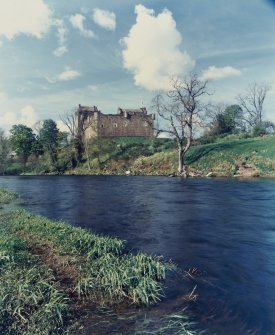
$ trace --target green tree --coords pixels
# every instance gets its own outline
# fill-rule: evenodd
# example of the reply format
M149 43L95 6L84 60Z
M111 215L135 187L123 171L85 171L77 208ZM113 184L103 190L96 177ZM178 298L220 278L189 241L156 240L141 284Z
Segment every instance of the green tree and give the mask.
M11 130L10 131L11 135L10 137L10 141L12 148L16 153L18 156L22 161L24 168L25 169L27 161L32 152L37 140L35 134L34 134L32 129L24 125L20 124L18 125L13 125Z
M209 130L210 135L230 134L238 132L244 130L245 128L243 120L243 113L242 108L238 105L234 105L226 106L223 104L211 104L208 108L209 114L208 112L208 117L210 117L210 132Z
M87 159L87 163L90 170L92 169L91 164L91 160L96 159L99 169L102 170L107 160L109 159L116 148L115 143L111 138L107 138L97 137L99 138L94 138L87 141L86 151L85 149Z
M59 131L57 127L57 124L51 119L47 119L49 120L44 120L43 123L42 127L39 132L39 139L44 149L44 151L48 153L50 157L52 165L56 167L57 162L57 158L59 139Z
M227 127L227 132L232 133L242 130L246 129L245 128L243 121L243 112L242 108L238 105L231 105L227 107L226 107L223 114L226 127Z

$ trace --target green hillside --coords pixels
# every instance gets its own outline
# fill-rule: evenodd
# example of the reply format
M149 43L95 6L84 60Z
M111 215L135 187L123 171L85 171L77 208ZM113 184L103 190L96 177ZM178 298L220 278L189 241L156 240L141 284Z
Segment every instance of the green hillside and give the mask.
M246 177L267 176L275 176L275 135L269 135L261 137L242 139L238 139L232 135L219 140L215 143L200 145L195 145L191 148L186 157L186 161L190 174L196 176L204 176L208 175L217 176L242 176ZM89 172L84 164L82 167L69 172L98 174L102 173L117 174L124 174L126 173L138 175L168 175L175 174L177 170L177 152L175 144L173 140L165 139L157 139L153 140L143 139L122 139L116 139L116 144L115 151L105 156L101 169L99 169L96 159L93 162L92 168Z

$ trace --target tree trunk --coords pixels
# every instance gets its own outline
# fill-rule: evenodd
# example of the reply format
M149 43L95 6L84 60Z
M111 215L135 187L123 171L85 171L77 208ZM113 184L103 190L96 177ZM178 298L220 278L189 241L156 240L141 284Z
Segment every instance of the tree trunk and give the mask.
M89 170L93 169L91 168L90 157L88 149L88 144L86 139L85 137L84 142L85 152L88 165Z
M186 169L186 165L184 163L184 150L182 149L178 149L178 172L180 176L187 177Z

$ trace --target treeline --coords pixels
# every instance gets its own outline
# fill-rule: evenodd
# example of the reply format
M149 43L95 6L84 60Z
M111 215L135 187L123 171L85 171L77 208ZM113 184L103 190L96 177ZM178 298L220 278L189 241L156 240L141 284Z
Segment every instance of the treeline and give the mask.
M230 105L209 103L202 103L201 96L207 94L206 86L207 82L200 81L197 75L191 75L183 80L177 79L174 83L173 89L166 95L159 95L154 98L156 113L163 122L163 128L156 127L156 134L163 132L170 134L170 138L139 138L97 138L87 139L85 135L86 129L79 127L76 122L75 113L65 115L62 119L63 123L67 126L68 132L63 132L59 130L55 121L48 119L37 123L33 129L21 124L13 125L10 131L10 135L6 136L3 130L0 130L0 174L19 174L23 173L42 174L59 174L81 168L83 173L87 172L106 173L110 171L126 171L133 160L141 156L149 156L158 152L177 148L181 155L179 159L179 166L184 166L184 155L192 145L215 142L218 138L236 134L241 138L263 135L275 131L275 125L264 117L264 103L269 87L265 85L255 84L250 86L246 93L237 97L237 104Z
M34 129L21 124L15 125L10 129L9 136L5 135L4 131L0 129L0 174L5 175L30 174L62 174L68 171L72 171L76 168L81 168L91 172L96 170L98 172L107 170L110 161L114 162L121 161L127 170L127 162L135 159L140 156L149 156L157 152L174 149L174 140L165 138L95 138L85 141L85 146L80 146L79 141L76 137L72 136L70 132L64 132L59 130L55 121L49 119L40 122L35 125Z
M16 174L32 172L39 173L48 173L55 172L60 173L73 164L73 153L70 149L68 134L59 130L55 121L48 119L38 124L37 130L35 132L33 129L22 124L13 125L10 131L10 135L6 136L3 130L0 131L0 174Z

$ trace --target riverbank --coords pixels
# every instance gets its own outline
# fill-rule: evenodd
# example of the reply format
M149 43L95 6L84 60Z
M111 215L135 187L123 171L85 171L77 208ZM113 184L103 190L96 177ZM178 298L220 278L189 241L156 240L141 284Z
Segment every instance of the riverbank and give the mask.
M158 258L139 253L134 254L127 251L122 240L93 234L83 229L74 227L60 222L55 222L23 210L16 211L1 211L0 240L0 261L1 265L0 276L1 283L0 296L0 333L10 335L22 334L26 335L61 334L79 334L77 327L82 327L79 318L83 309L96 309L101 306L109 307L124 306L126 311L129 305L146 306L157 303L163 296L163 288L166 272L175 266L162 261ZM177 331L181 330L181 334L189 334L186 329L190 329L188 320L184 314L179 317L163 318L161 326L156 334L162 334L165 330ZM0 189L0 204L5 204L16 199L17 195ZM146 330L141 330L138 334L147 334ZM199 333L188 330L194 335Z
M262 177L275 177L275 135L269 135L261 137L242 139L232 135L225 138L218 139L217 142L201 145L194 145L186 155L186 163L188 166L189 176L194 177L243 177L247 178ZM158 175L171 176L176 175L177 167L178 163L177 158L177 150L172 150L170 142L168 149L153 153L144 155L142 150L139 148L140 154L136 156L124 158L119 156L115 158L110 157L99 167L97 159L90 162L91 169L85 164L77 168L66 171L65 174L86 175Z

